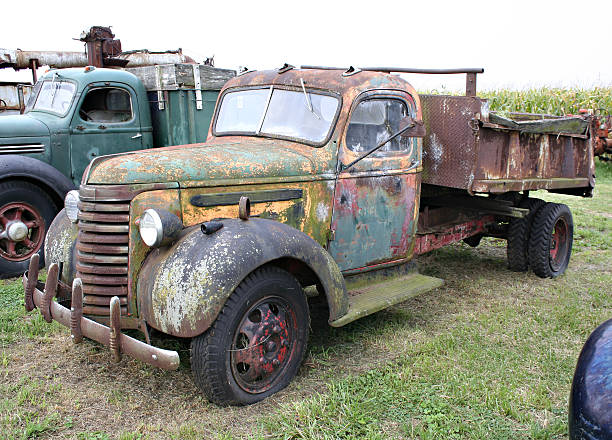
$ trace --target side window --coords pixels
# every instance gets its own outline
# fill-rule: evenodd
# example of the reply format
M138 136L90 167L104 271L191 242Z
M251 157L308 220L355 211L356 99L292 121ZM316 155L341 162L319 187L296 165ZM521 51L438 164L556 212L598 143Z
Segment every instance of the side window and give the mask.
M399 99L383 98L375 98L362 101L353 110L346 135L346 144L349 149L356 152L366 152L394 134L399 130L399 122L403 117L408 115L408 110L405 103ZM407 152L411 150L412 142L409 138L399 136L386 144L372 156L385 156L394 152Z
M116 88L96 88L89 91L84 99L79 112L79 116L86 121L112 123L125 122L131 120L133 116L132 106L130 93L124 89Z

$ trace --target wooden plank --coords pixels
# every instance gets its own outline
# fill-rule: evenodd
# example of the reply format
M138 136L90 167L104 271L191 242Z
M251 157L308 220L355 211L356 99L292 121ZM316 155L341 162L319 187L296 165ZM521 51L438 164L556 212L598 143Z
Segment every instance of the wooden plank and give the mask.
M155 91L160 90L159 83L161 86L161 90L168 90L193 89L195 86L192 64L168 64L168 65L127 68L127 71L137 76L143 83L147 91ZM200 74L201 90L220 90L227 81L236 75L235 71L227 69L221 69L209 66L199 65Z
M489 122L498 125L525 133L544 134L559 134L563 133L584 135L588 126L588 122L584 119L580 117L571 117L545 118L545 115L539 115L540 119L535 119L537 115L530 115L522 120L510 119L493 112L489 113Z

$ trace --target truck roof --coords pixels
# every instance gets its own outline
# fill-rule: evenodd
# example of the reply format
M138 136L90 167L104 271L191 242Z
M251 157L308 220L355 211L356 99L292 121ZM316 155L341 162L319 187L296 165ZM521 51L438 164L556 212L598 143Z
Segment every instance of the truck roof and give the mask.
M308 88L319 89L334 92L344 96L348 94L355 96L365 90L378 89L396 89L408 91L411 95L416 96L416 91L408 82L399 76L380 72L362 71L347 76L343 75L344 70L302 69L294 68L286 71L278 70L255 71L242 74L228 81L221 92L227 89L248 86L255 86L276 85L302 88L301 79Z
M93 82L119 82L127 84L135 88L142 87L140 80L134 75L124 70L104 68L97 68L90 66L86 67L58 69L49 70L40 80L50 80L54 74L58 74L62 78L70 79L81 84L87 84Z

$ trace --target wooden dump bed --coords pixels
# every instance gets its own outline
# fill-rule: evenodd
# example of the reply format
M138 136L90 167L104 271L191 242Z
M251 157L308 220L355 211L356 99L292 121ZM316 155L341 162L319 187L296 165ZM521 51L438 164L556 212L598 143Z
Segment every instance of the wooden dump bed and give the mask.
M488 111L488 102L475 97L462 96L421 95L424 121L427 131L423 147L423 184L463 189L471 193L502 193L513 191L545 189L553 191L587 196L591 194L594 183L593 143L590 139L589 116L563 117L512 114L505 117Z

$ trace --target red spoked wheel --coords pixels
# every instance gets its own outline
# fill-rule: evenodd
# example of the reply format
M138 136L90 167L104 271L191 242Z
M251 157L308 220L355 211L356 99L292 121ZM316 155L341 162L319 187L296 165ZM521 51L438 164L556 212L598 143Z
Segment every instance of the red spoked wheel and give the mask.
M22 261L28 259L41 248L44 241L46 226L44 219L37 209L25 202L14 202L0 207L0 225L2 228L0 235L0 257L10 261Z
M567 221L564 217L560 217L555 224L553 230L550 248L550 263L552 271L558 271L564 263L566 257L569 244L569 228Z
M290 304L281 297L267 297L252 307L245 315L235 332L233 346L230 352L230 363L235 382L247 393L261 393L271 388L283 374L291 360L291 356L296 354L289 350L295 343L297 336L297 318Z
M278 267L265 267L257 270L243 280L232 294L208 331L192 340L191 366L196 384L212 402L222 405L241 405L255 403L286 387L298 371L305 353L309 326L309 315L306 297L300 285L292 275Z
M37 252L40 256L40 265L44 265L44 241L47 229L51 223L57 211L56 206L47 193L37 186L29 182L21 181L5 181L0 183L0 278L22 275L28 268L30 258Z

